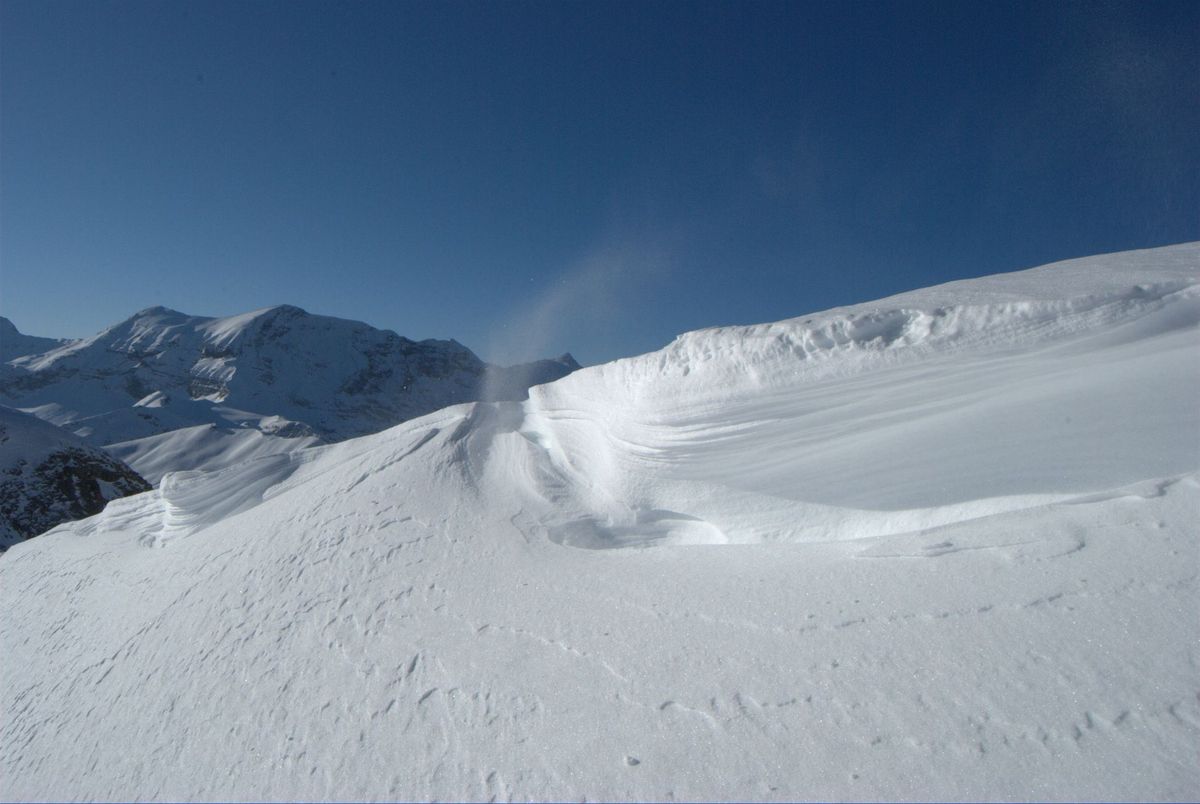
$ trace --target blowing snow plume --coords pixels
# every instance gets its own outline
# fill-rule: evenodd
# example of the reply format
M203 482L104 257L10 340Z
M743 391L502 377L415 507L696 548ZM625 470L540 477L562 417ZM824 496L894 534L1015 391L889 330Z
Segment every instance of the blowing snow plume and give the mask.
M618 328L636 306L636 300L670 272L670 256L666 246L651 240L626 237L610 239L570 266L553 284L513 311L506 321L494 329L489 344L489 354L504 360L528 360L574 341L612 343ZM484 398L507 398L499 384L501 372L489 372Z

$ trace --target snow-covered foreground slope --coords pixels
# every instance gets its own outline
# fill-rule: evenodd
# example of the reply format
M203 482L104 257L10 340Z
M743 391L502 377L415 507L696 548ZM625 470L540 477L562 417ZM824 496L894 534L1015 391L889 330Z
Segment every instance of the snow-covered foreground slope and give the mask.
M1191 245L1084 260L939 288L778 324L690 333L661 352L590 369L534 390L528 402L454 406L369 437L204 473L168 474L157 491L112 503L102 514L14 548L0 562L0 795L6 798L270 799L589 798L616 799L1193 799L1200 795L1200 623L1196 618L1200 507L1200 248Z

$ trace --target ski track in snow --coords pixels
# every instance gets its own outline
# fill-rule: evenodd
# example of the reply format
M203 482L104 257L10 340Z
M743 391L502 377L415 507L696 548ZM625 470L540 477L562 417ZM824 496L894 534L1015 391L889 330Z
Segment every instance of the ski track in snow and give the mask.
M900 297L902 313L842 310L804 321L688 334L662 352L587 370L534 390L528 402L452 407L373 436L206 473L169 474L156 491L112 503L102 514L18 546L0 560L0 798L276 799L1193 799L1200 795L1200 624L1197 620L1200 412L1195 245L1067 264Z

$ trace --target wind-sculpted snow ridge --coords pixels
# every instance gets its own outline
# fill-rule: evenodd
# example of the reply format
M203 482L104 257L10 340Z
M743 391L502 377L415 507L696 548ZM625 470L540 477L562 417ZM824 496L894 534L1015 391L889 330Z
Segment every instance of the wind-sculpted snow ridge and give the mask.
M731 387L783 384L853 374L956 350L1026 348L1126 321L1171 306L1179 298L1195 298L1200 248L1189 244L1150 253L1166 252L1162 260L1137 278L1128 264L1116 263L1114 271L1101 271L1109 257L1073 261L1012 274L953 283L807 317L753 326L717 328L686 333L662 351L590 369L603 375L600 383L614 383L637 394L648 378L668 380L672 384L696 371L702 375L688 384L721 395ZM1035 291L1048 282L1065 294L1062 298L1047 298ZM1104 291L1088 290L1088 281L1104 286ZM1131 281L1114 281L1113 275L1129 274ZM1025 285L1031 290L1023 295L1018 290ZM1190 306L1183 315L1196 315Z
M456 405L367 437L207 472L168 474L155 491L111 503L103 513L13 548L0 562L0 797L7 799L503 799L710 800L887 799L1194 800L1199 794L1200 685L1196 672L1200 478L1199 250L1192 245L1087 260L953 285L777 324L690 333L662 352L576 372L517 401Z
M630 545L641 525L652 541L816 541L903 532L1051 501L1058 497L1193 470L1197 461L1196 440L1172 435L1200 432L1197 374L1174 367L1195 366L1196 329L1200 319L1200 248L1186 246L1152 252L1162 261L1140 267L1136 252L1113 269L1132 278L1117 284L1099 262L1082 261L921 291L870 304L779 323L687 333L661 352L590 368L532 391L531 405L561 454L557 463L587 478L598 511L557 531L567 543ZM1045 284L1081 294L1056 300L1036 297ZM685 513L680 522L705 522L663 528L662 509ZM1031 287L1029 301L1012 300L1022 282ZM973 302L965 307L947 304L959 292ZM1086 292L1089 281L1104 292Z

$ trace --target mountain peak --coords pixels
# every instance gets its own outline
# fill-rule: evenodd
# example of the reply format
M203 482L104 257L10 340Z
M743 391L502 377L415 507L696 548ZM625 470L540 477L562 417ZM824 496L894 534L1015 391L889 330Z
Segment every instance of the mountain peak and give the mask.
M141 310L135 313L129 320L133 320L154 317L185 318L192 318L196 317L161 305L155 305Z
M255 426L271 436L281 432L276 419L293 422L329 441L374 432L445 406L476 400L502 387L504 398L523 398L529 385L559 378L578 366L573 361L547 360L501 372L499 381L470 349L452 340L413 340L359 321L310 313L295 305L281 304L220 318L193 316L157 304L85 340L52 351L21 348L14 357L25 355L12 378L0 378L0 398L30 408L72 399L61 419L71 422L86 420L87 437L98 445L122 444L192 426L228 422L227 407L265 424ZM5 336L4 347L17 339ZM151 396L157 404L141 404Z
M289 304L281 304L267 308L268 312L273 312L279 314L285 314L295 316L306 316L311 314L305 310L297 306Z

